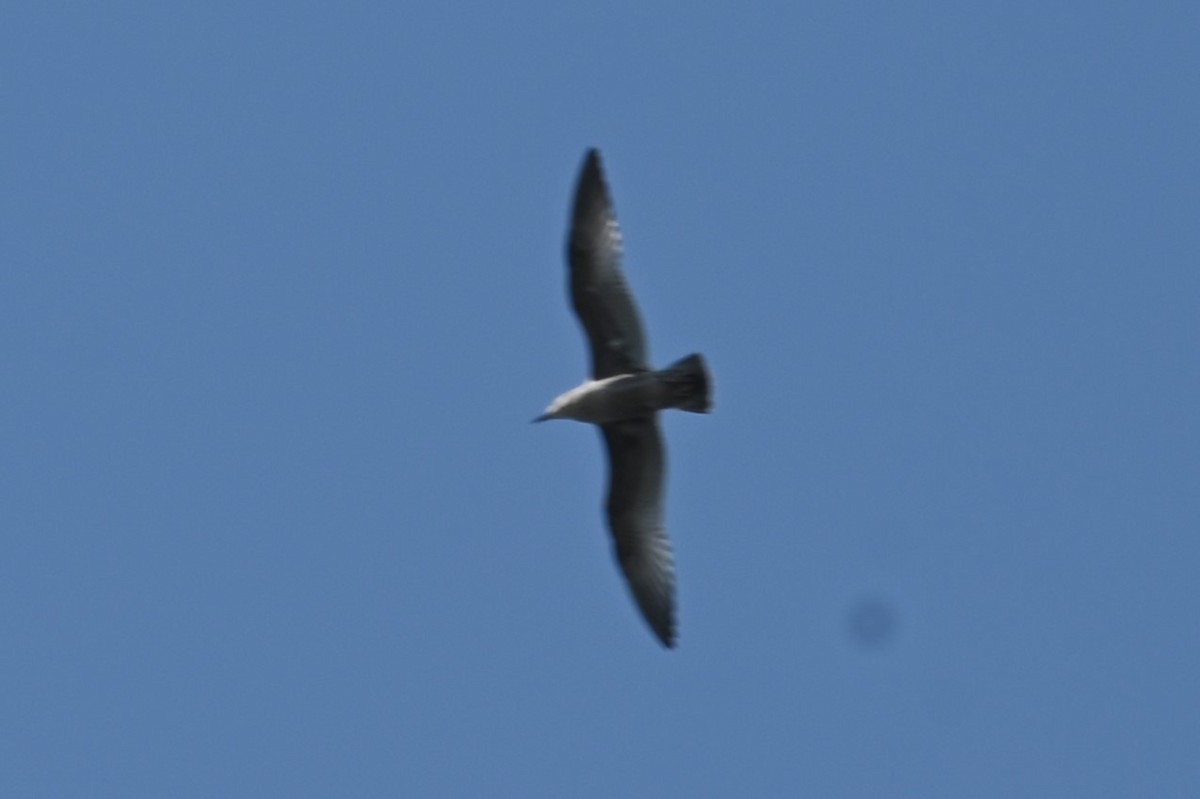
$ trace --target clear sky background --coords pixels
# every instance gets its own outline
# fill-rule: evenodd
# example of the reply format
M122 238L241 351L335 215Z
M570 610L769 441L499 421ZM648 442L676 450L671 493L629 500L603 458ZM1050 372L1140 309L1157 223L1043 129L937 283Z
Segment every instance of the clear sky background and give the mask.
M0 795L11 797L1080 797L1200 797L1200 13L1195 2L818 3L771 4L10 3L0 21ZM601 147L626 239L626 265L659 364L701 350L716 376L714 415L669 414L668 524L677 550L681 647L663 651L638 616L615 569L600 512L606 467L596 432L574 423L528 424L552 397L585 377L585 343L566 302L563 239L572 185L586 147Z

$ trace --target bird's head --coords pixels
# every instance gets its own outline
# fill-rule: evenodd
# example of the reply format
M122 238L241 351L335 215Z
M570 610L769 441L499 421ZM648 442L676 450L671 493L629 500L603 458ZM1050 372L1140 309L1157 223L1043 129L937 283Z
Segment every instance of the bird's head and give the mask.
M535 422L551 420L552 419L571 419L566 411L574 398L573 392L568 391L564 395L554 398L554 401L546 406L546 410L542 411L542 414L534 419Z
M532 420L535 423L554 419L561 418L561 414L564 404L562 398L558 398L550 404L542 414Z

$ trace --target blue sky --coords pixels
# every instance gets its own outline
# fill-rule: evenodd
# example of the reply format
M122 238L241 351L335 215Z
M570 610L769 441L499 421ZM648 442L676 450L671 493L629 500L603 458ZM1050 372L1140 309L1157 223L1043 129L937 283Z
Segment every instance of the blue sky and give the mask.
M17 797L434 796L1194 797L1200 794L1200 361L1200 15L1194 3L878 3L502 5L29 3L0 14L0 352L4 373L0 418L0 795ZM614 567L600 513L605 465L596 434L580 425L527 423L587 368L583 339L565 301L563 235L573 178L587 146L602 149L656 363L701 350L716 376L716 413L666 417L670 464L668 519L678 559L681 647L664 652L638 618Z

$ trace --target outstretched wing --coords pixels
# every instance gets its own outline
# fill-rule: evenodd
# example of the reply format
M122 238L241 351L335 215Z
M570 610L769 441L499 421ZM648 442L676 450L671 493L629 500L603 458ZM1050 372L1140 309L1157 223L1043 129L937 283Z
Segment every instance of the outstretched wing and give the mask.
M675 645L674 576L673 555L663 522L662 498L665 481L665 463L664 448L656 417L653 415L601 425L610 463L610 476L607 511L617 559L637 604L647 622L661 642L669 648Z
M577 184L568 239L569 286L572 304L589 341L592 357L592 374L596 379L649 369L643 330L637 308L621 270L621 236L610 196L602 173L599 152L592 148L586 154Z

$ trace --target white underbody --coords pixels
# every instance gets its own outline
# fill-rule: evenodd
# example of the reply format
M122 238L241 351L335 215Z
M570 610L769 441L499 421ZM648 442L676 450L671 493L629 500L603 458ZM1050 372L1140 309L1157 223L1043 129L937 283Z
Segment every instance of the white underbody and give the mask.
M564 393L554 400L547 409L544 418L569 419L598 424L647 415L662 408L665 391L655 372L642 372L614 376L597 380L590 380Z

